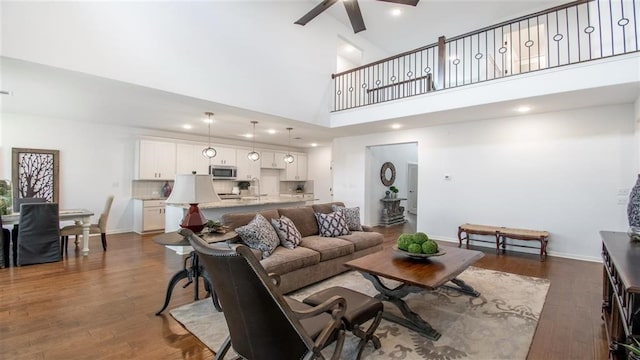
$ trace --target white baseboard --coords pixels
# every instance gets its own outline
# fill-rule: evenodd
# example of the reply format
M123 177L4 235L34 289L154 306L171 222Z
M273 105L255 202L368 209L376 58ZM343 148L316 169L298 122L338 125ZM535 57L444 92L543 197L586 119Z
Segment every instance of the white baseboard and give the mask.
M547 256L552 257L557 257L590 262L602 263L602 258L598 257L593 257L574 254L551 251L547 251ZM532 249L519 247L515 246L507 245L506 249L509 251L519 252L533 254L539 254L539 250ZM459 244L459 239L455 238L427 235L432 239L440 241L454 243L457 245ZM470 240L470 244L480 247L490 248L495 250L495 244L486 243Z

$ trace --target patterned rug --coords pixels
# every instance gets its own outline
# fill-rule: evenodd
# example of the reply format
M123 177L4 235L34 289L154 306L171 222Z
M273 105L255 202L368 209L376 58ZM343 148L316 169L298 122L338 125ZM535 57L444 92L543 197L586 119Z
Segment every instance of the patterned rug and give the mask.
M443 335L438 341L432 341L402 326L383 319L376 332L383 346L376 351L369 342L364 351L362 359L372 360L383 359L401 360L406 359L477 359L481 360L498 359L526 359L527 355L550 284L549 280L512 274L503 272L470 267L458 277L481 293L480 297L474 298L446 288L407 295L405 300L411 309L419 314ZM213 351L217 350L228 334L223 314L215 311L210 299L205 299L171 310L171 315ZM292 293L292 297L301 299L323 288L339 285L371 295L377 294L372 284L357 272L348 272ZM354 359L358 339L348 333L341 359ZM400 313L394 305L385 303L385 310ZM394 282L389 280L387 286L393 286ZM326 349L327 355L331 354L331 349Z

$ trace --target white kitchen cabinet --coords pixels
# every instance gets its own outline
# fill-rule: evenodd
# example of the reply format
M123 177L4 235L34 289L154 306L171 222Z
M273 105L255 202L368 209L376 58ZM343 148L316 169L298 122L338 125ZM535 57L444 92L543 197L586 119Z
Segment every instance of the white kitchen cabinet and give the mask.
M216 165L237 166L236 153L237 153L236 149L232 148L228 148L222 147L215 145L211 145L216 151L217 153L215 157L211 159L211 164Z
M286 164L284 160L286 153L281 152L265 151L261 151L261 168L278 169L286 169Z
M174 180L176 171L176 144L174 143L150 140L140 140L138 144L137 169L136 174L138 179L165 180Z
M155 231L163 231L165 227L165 200L135 200L134 205L134 232L141 233Z
M208 145L190 144L176 144L176 174L190 174L194 170L198 174L209 174L209 159L202 154L202 150L206 148Z
M294 157L294 162L290 164L286 164L286 170L281 172L281 180L286 181L300 181L307 180L307 171L308 167L307 160L307 155L298 153L291 153Z
M260 178L261 160L253 161L247 158L248 153L252 151L251 149L239 149L237 152L237 175L236 179L239 181L249 181L254 178Z

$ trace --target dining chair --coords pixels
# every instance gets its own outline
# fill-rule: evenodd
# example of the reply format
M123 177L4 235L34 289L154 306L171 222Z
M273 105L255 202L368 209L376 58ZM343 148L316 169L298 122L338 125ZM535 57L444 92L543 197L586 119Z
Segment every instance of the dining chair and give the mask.
M107 199L103 211L100 216L97 224L90 224L90 234L101 234L101 239L103 248L106 252L107 246L106 231L108 218L112 204L114 199L114 195L110 195ZM75 235L75 244L78 245L78 236L84 232L81 224L76 224L74 225L70 225L63 227L60 231L62 242L62 247L61 251L67 251L68 241L69 236Z
M223 313L229 330L229 335L216 353L215 359L222 359L231 348L244 359L261 360L279 360L324 359L321 350L331 343L337 343L330 359L338 359L343 347L345 336L342 318L347 305L343 297L333 296L317 306L311 306L282 295L278 289L279 277L273 274L268 274L247 246L240 244L217 243L209 244L188 229L182 229L178 232L188 239L205 270L209 275L222 306Z
M34 203L46 203L47 201L45 198L29 197L27 198L15 198L14 201L14 208L13 206L14 211L20 212L21 204ZM17 240L19 229L19 224L14 224L11 233L12 250L13 258L13 262L14 266L16 265L17 249Z
M17 249L15 265L23 265L61 261L60 246L59 212L57 203L23 203L20 208L19 228L17 238Z
M1 253L0 264L0 268L6 267L10 267L9 253L10 255L10 231L4 228L2 222L2 218L0 215L0 245Z

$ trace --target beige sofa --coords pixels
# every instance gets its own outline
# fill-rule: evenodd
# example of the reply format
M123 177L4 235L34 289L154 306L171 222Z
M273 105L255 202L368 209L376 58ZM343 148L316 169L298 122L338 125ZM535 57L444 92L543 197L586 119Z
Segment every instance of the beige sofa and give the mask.
M335 202L301 207L267 210L260 212L267 220L276 219L283 215L292 220L303 238L301 244L294 249L288 249L279 245L269 257L263 259L260 251L253 251L267 272L280 275L280 289L286 293L333 276L348 270L343 264L348 261L368 254L382 250L383 234L371 231L371 227L363 226L363 231L353 231L348 235L342 235L338 237L320 237L315 212L328 214L332 212L332 205L345 206L340 202ZM236 213L223 215L222 222L233 229L246 225L253 219L256 213Z

